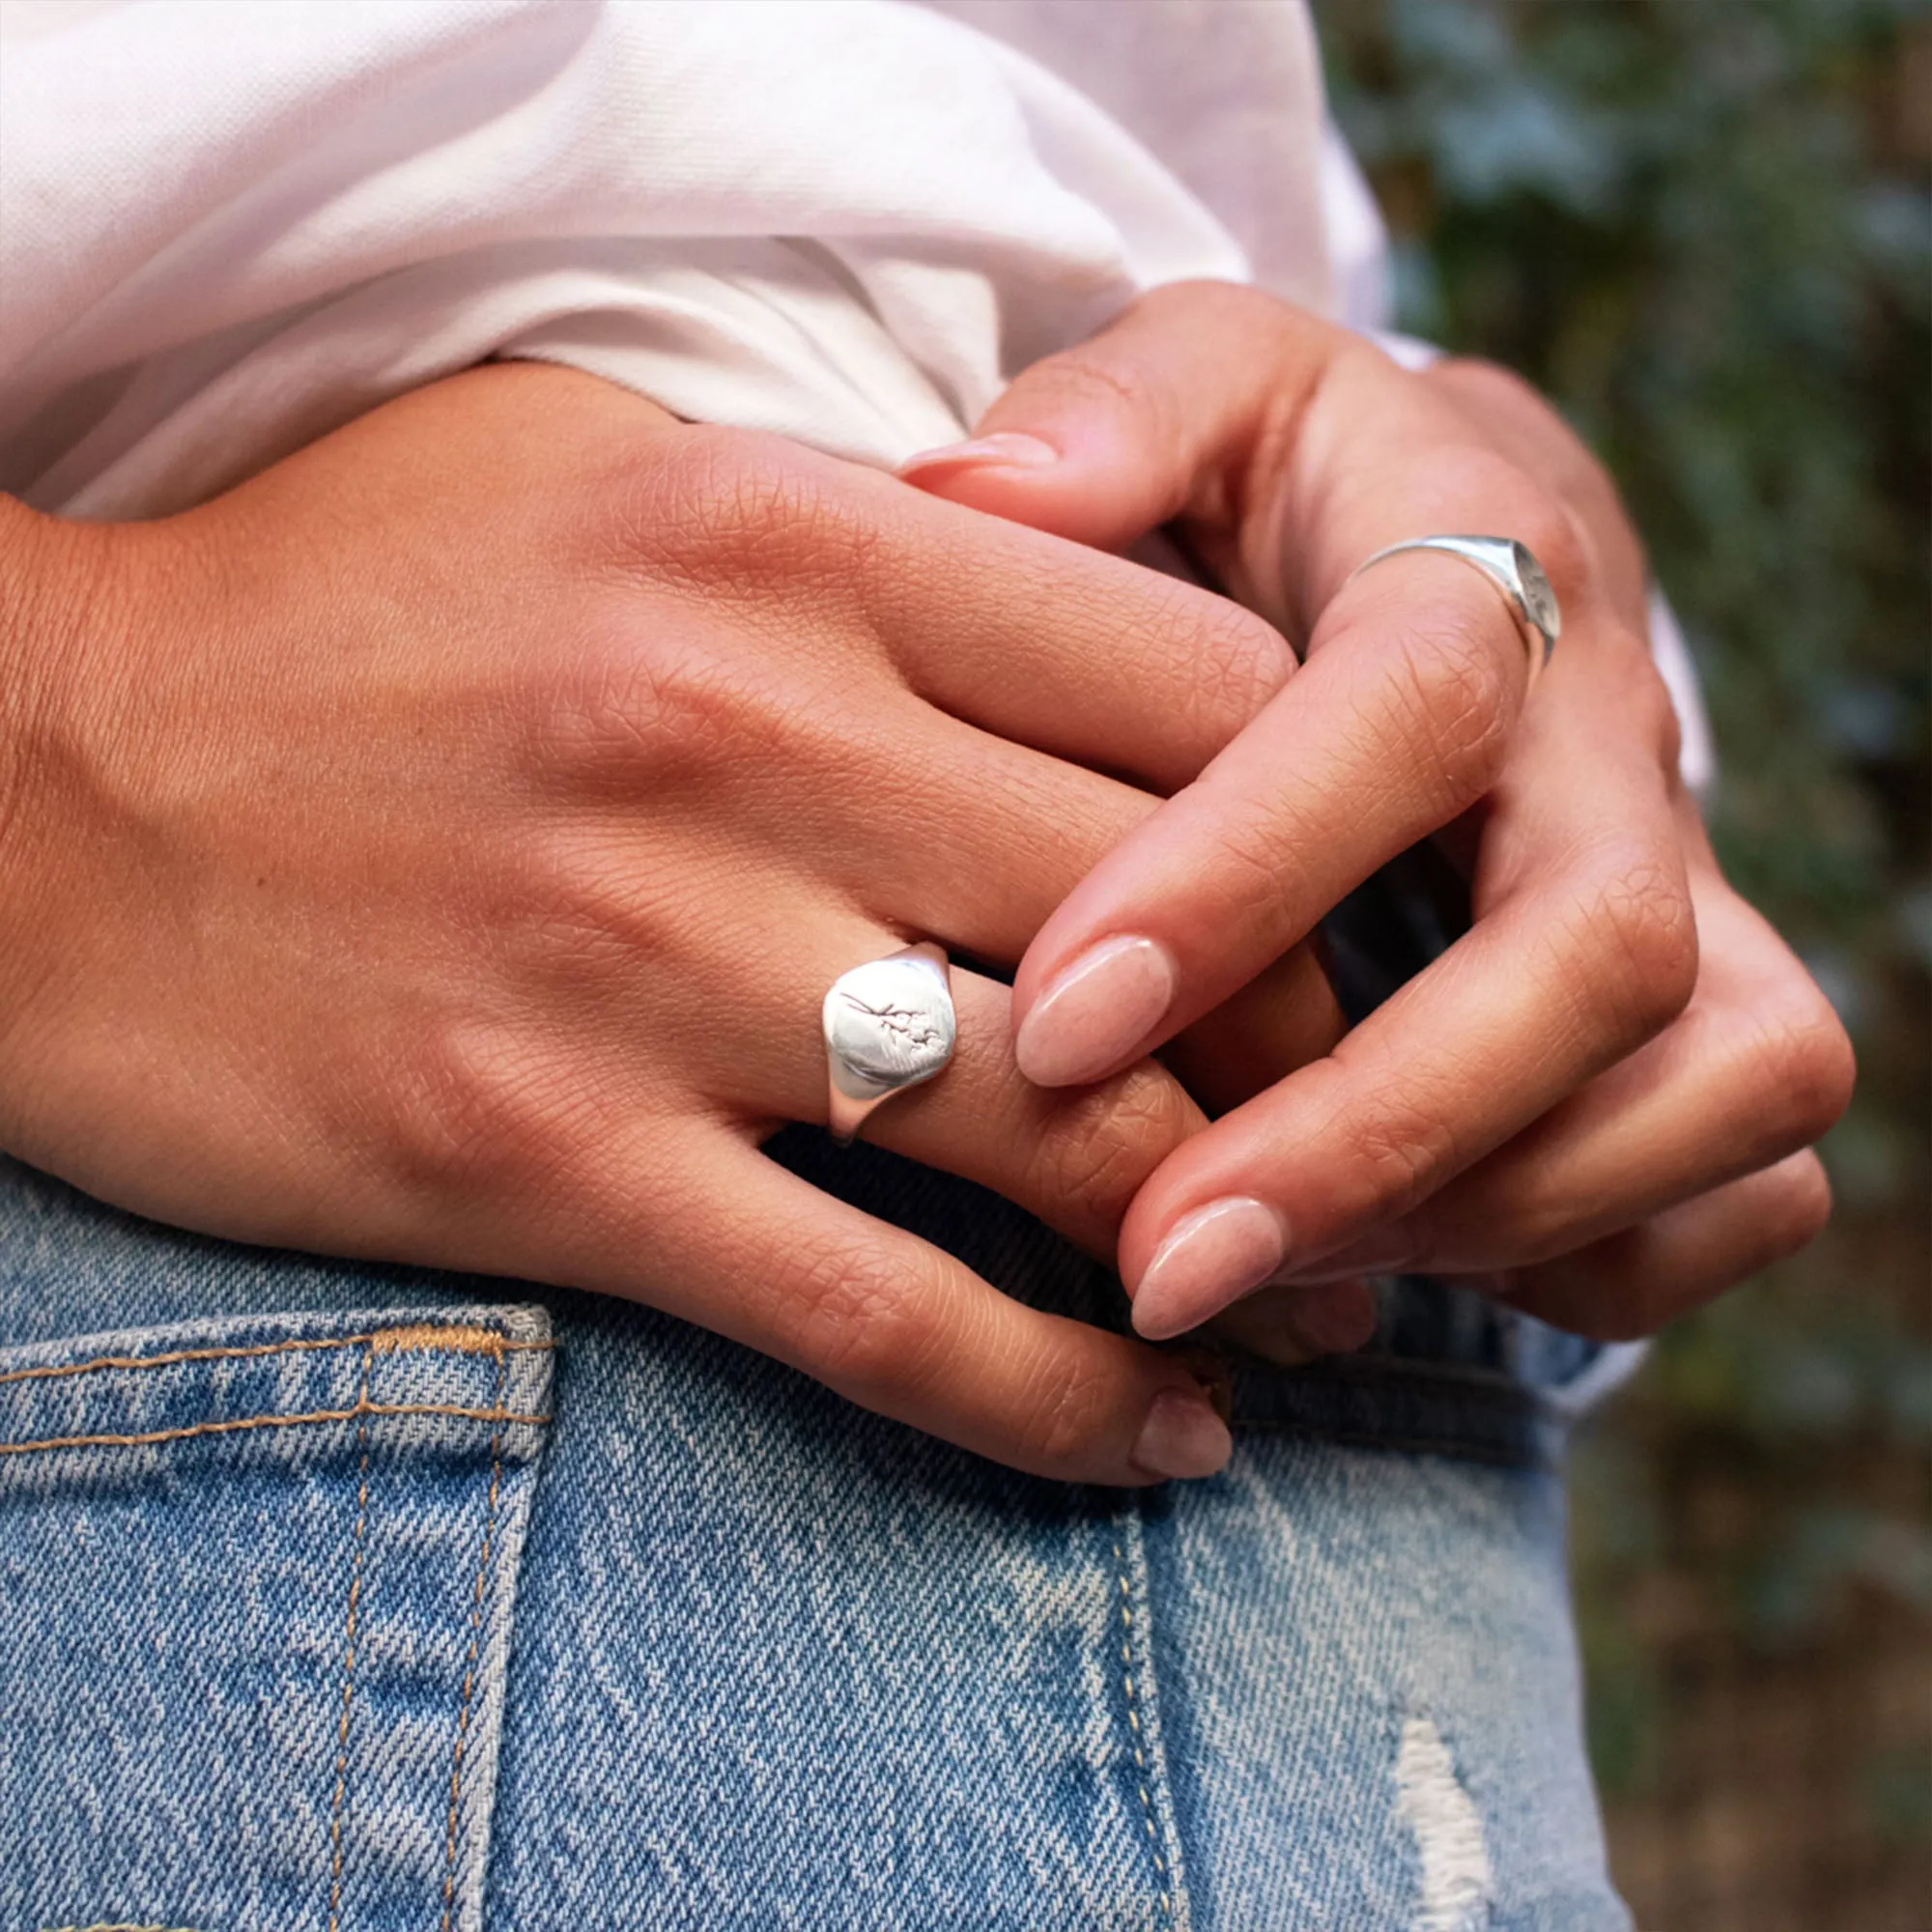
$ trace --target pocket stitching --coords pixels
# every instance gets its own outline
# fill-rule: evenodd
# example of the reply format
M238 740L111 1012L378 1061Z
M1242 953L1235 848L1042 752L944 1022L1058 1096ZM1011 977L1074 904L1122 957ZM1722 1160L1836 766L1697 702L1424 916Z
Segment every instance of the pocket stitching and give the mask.
M0 1456L46 1452L66 1448L101 1446L131 1447L258 1429L343 1423L369 1416L442 1415L491 1423L499 1426L546 1426L553 1420L551 1414L511 1411L500 1407L483 1408L453 1404L382 1404L363 1401L349 1408L290 1414L271 1413L136 1434L75 1435L0 1444Z
M449 1349L467 1352L460 1341L439 1341L438 1337L466 1337L473 1332L488 1336L487 1352L542 1352L554 1350L554 1341L530 1341L497 1335L494 1331L434 1326L418 1323L345 1337L295 1338L269 1344L176 1350L150 1356L100 1356L80 1364L41 1366L0 1373L0 1385L25 1380L68 1378L107 1370L140 1371L186 1362L252 1358L289 1352L362 1347L394 1350Z

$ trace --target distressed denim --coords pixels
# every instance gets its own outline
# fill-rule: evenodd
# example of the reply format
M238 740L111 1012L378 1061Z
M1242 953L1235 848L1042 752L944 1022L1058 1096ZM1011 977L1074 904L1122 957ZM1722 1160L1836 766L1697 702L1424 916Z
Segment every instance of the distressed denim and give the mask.
M164 1925L201 1932L780 1927L1608 1932L1628 1923L1608 1886L1579 1733L1557 1471L1567 1392L1595 1373L1587 1348L1428 1284L1390 1285L1378 1341L1346 1365L1238 1375L1236 1458L1215 1480L1129 1494L1026 1479L858 1410L779 1365L638 1306L497 1282L252 1251L140 1223L13 1163L0 1167L0 1929ZM851 1199L932 1232L1014 1293L1092 1319L1119 1321L1119 1286L1004 1203L883 1153L797 1130L778 1151Z

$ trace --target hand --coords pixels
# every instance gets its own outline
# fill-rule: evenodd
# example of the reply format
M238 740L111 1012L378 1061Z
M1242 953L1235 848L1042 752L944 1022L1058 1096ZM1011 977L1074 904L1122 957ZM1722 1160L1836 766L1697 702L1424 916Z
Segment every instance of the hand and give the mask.
M1208 1471L1230 1443L1185 1360L1012 1302L934 1247L821 1194L757 1151L779 1123L826 1116L819 1001L838 973L919 937L1009 965L1082 873L1251 715L1289 668L1279 638L1221 600L762 437L689 428L588 376L515 364L483 369L399 400L192 513L149 526L64 526L0 500L0 1145L126 1208L236 1239L532 1278L642 1298L795 1364L857 1401L1033 1471L1116 1484ZM1104 1256L1137 1185L1201 1121L1173 1076L1149 1062L1080 1093L1047 1094L1017 1076L1004 985L956 969L961 1046L946 1075L880 1111L868 1136L1000 1191Z
M1725 885L1678 774L1675 721L1646 648L1644 561L1606 478L1556 417L1512 378L1468 364L1407 375L1368 343L1251 291L1206 283L1156 292L1095 341L1027 371L966 444L907 466L925 491L1109 549L1174 520L1237 596L1306 645L1303 668L1208 769L1096 866L1032 942L1015 983L1018 1060L1030 1078L1058 1091L1108 1076L1162 1043L1292 949L1347 892L1411 843L1435 834L1467 870L1475 919L1468 935L1320 1059L1256 1068L1243 1103L1173 1153L1133 1202L1121 1257L1142 1334L1179 1334L1265 1283L1336 1284L1269 1297L1306 1329L1367 1333L1366 1272L1463 1274L1559 1324L1605 1338L1645 1332L1811 1237L1830 1208L1823 1169L1807 1149L1847 1104L1851 1050L1827 1002L1775 933ZM1406 554L1351 579L1352 568L1386 543L1438 531L1517 536L1541 559L1561 600L1563 639L1526 706L1527 651L1500 592L1468 566L1438 554Z

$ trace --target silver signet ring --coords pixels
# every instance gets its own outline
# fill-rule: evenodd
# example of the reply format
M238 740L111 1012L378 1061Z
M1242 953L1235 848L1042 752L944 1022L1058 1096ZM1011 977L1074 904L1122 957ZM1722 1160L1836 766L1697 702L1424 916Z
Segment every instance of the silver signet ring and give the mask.
M859 966L838 977L824 998L822 1023L829 1073L829 1122L833 1135L842 1143L851 1141L869 1113L894 1094L936 1077L952 1058L957 1022L950 988L950 966L943 949L927 942Z
M1562 623L1559 603L1543 568L1527 546L1512 538L1444 534L1419 537L1389 545L1367 557L1350 573L1350 581L1389 557L1415 551L1434 551L1452 555L1481 571L1503 594L1528 645L1530 686L1547 663L1561 633Z

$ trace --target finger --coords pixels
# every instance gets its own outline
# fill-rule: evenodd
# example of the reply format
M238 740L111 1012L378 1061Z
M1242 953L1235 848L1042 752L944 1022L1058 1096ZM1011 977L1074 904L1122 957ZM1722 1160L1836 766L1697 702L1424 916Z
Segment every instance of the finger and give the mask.
M1806 1245L1823 1229L1831 1210L1831 1187L1816 1153L1806 1151L1577 1251L1515 1272L1510 1285L1510 1303L1560 1328L1607 1341L1633 1339L1650 1333Z
M1082 1093L1053 1095L1023 1080L1012 1059L1009 987L955 964L950 976L957 1027L953 1055L938 1075L887 1100L864 1124L865 1139L999 1193L1111 1265L1122 1219L1139 1186L1205 1120L1173 1073L1150 1060ZM844 971L897 951L910 938L946 938L942 933L893 931L857 917L830 914L804 923L759 982L720 992L743 1023L724 1032L714 1013L695 1015L687 1062L704 1096L753 1133L767 1132L780 1122L828 1122L828 1071L819 1014L826 990ZM611 1080L622 1085L628 1046L648 1009L642 991L635 1019L614 1013L607 1043Z
M1281 1366L1298 1366L1328 1355L1351 1351L1366 1343L1375 1331L1378 1316L1373 1291L1366 1281L1350 1279L1319 1284L1264 1288L1232 1304L1202 1331L1218 1345L1228 1344Z
M995 734L1083 764L1128 773L1165 791L1186 781L1276 691L1294 666L1287 641L1266 622L1213 593L1111 556L928 497L890 477L768 439L734 432L692 431L681 444L679 488L658 493L689 515L655 513L647 540L678 581L722 585L697 615L713 625L723 665L747 625L781 630L790 647L810 641L856 685L854 640L868 638L909 686L932 703Z
M1413 1211L1445 1183L1666 1026L1689 1003L1697 968L1695 926L1661 781L1619 733L1582 786L1518 786L1498 797L1500 873L1526 841L1541 861L1491 904L1484 898L1473 929L1343 1039L1334 1053L1241 1107L1182 1147L1135 1201L1122 1231L1122 1271L1135 1288L1135 1326L1154 1337L1186 1329L1268 1278L1301 1279L1350 1242Z
M1020 1062L1030 1077L1052 1086L1091 1081L1143 1055L1216 1006L1309 932L1319 918L1380 866L1466 810L1496 783L1527 680L1527 652L1496 590L1452 558L1399 557L1355 581L1322 618L1327 643L1201 777L1121 842L1072 892L1032 943L1016 980Z
M1236 603L1160 572L933 503L943 544L920 554L929 579L902 578L895 587L899 608L888 616L895 662L908 686L931 704L996 736L1081 765L1121 774L1167 794L1191 781L1288 681L1296 667L1293 651L1275 627Z
M735 889L668 920L624 826L602 820L549 849L567 876L566 892L548 891L520 963L531 997L547 1010L571 1010L594 1035L605 1082L613 1095L636 1092L648 1065L639 1042L672 1043L690 1092L749 1126L828 1120L828 1086L819 1010L826 990L843 972L921 939L996 958L1003 944L1017 953L1022 937L962 924L942 897L921 918L885 892L867 904L801 898L796 876L750 853L694 849L693 862L730 867ZM1148 1061L1091 1090L1052 1094L1020 1078L1012 1055L1009 988L956 963L952 974L959 1035L952 1064L934 1081L897 1096L867 1124L868 1137L1002 1193L1111 1264L1122 1217L1135 1191L1204 1119L1172 1072ZM986 855L971 851L969 906L1010 919L1009 896L1024 902L1029 887L977 879ZM927 851L917 869L923 877L947 874ZM1083 851L1065 862L1070 873L1092 859ZM748 963L722 975L719 961ZM1065 882L1049 878L1047 898Z
M1153 291L1090 341L1033 364L1018 376L978 424L972 440L915 456L899 474L934 495L1102 549L1116 550L1182 516L1217 528L1227 521L1239 468L1254 451L1280 443L1345 335L1336 327L1242 286L1185 282Z
M827 824L818 847L855 903L899 926L991 965L1015 965L1046 919L1103 856L1157 809L1158 801L1145 791L993 736L936 712L908 721L920 737L912 755L895 737L865 777L850 775L858 733L838 745L846 775L841 787L827 770L827 793L841 796L840 821ZM1313 950L1297 946L1169 1044L1165 1058L1209 1112L1225 1111L1330 1048L1344 1030L1340 1008ZM857 829L850 824L848 792L855 787L892 803L893 809ZM909 765L922 775L916 837L910 837L897 773Z
M580 867L630 886L648 882L637 864L638 812L644 810L658 842L685 828L707 867L751 863L760 850L788 853L853 899L980 958L1010 966L1071 886L1159 802L1153 794L962 722L898 687L876 679L853 689L800 678L748 702L741 693L743 668L728 652L697 649L636 681L595 694L603 714L582 731L595 734L578 839L594 864ZM721 798L727 798L739 851L726 852L718 834Z
M1313 943L1296 946L1218 1007L1165 1044L1160 1056L1210 1119L1233 1110L1290 1074L1329 1053L1347 1030L1343 1011Z
M854 828L849 801L844 805L845 833L821 846L824 866L858 904L982 961L1014 967L1040 927L1080 878L1159 806L1153 794L929 710L880 765L869 791L881 808Z
M1138 1188L1206 1121L1174 1074L1151 1060L1096 1087L1072 1094L1049 1095L1023 1079L1010 1054L1009 988L955 968L952 980L960 1034L953 1059L940 1076L893 1099L867 1119L864 1138L901 1154L987 1187L1023 1208L1111 1266L1122 1219ZM801 1117L822 1121L826 1104L821 1062L814 1103Z
M1477 801L1499 773L1527 678L1529 656L1502 594L1465 565L1436 554L1402 555L1356 579L1350 571L1384 546L1435 530L1508 533L1537 554L1573 623L1594 615L1583 535L1560 501L1473 435L1461 406L1340 331L1248 293L1195 289L1143 303L1094 342L1029 374L1004 408L1038 412L1098 437L1109 461L1082 468L1078 486L1101 493L1124 533L1149 516L1181 513L1198 544L1230 558L1238 594L1292 634L1309 636L1309 663L1229 749L1069 898L1039 935L1018 977L1022 1065L1046 1084L1073 1084L1126 1064L1220 1002L1307 931L1321 912L1390 857ZM1029 514L1053 522L1041 494L1063 486L1028 471Z
M1640 629L1645 621L1651 585L1641 545L1624 510L1611 476L1571 427L1532 386L1508 369L1470 358L1443 357L1421 372L1422 380L1456 400L1475 430L1513 457L1525 470L1547 480L1561 498L1575 507L1597 539L1596 562L1607 592L1626 621Z
M944 721L934 740L971 736L975 742L921 760L931 788L922 838L909 846L899 826L878 840L845 841L840 872L852 896L873 910L890 907L895 923L993 965L1015 965L1039 927L1095 864L1158 807L1149 794ZM1225 1112L1330 1049L1346 1029L1341 1008L1312 945L1298 945L1166 1044L1161 1058L1209 1115Z
M1691 883L1702 961L1697 994L1673 1026L1445 1187L1416 1212L1327 1256L1317 1272L1475 1272L1519 1267L1565 1254L1781 1160L1819 1140L1848 1105L1855 1072L1850 1042L1821 992L1770 926L1710 868L1701 868Z
M611 1174L651 1169L654 1203L682 1198L688 1208L639 1216L615 1180L573 1283L644 1299L800 1369L855 1402L1009 1465L1060 1480L1127 1486L1213 1472L1229 1456L1232 1438L1208 1393L1180 1361L1128 1339L1016 1303L938 1248L826 1195L725 1132L714 1132L672 1153L654 1141L613 1160Z

